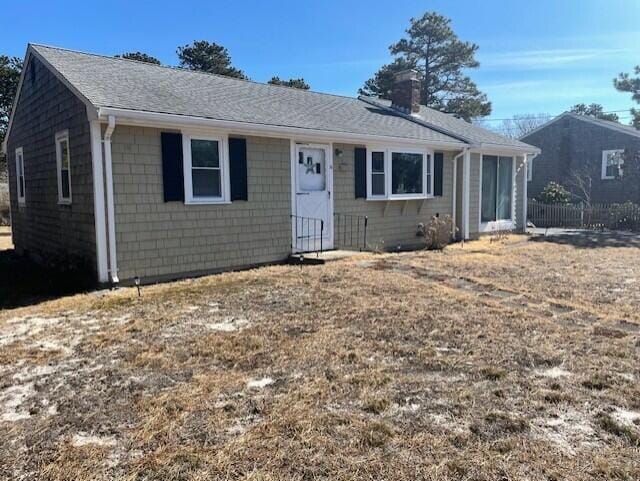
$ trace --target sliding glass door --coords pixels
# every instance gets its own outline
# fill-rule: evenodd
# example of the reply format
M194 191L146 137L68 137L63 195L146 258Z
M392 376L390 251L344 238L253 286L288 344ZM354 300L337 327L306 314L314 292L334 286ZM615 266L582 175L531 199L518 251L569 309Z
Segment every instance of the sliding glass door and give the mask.
M481 210L481 222L485 223L503 220L512 220L512 211L513 157L483 155L482 160Z

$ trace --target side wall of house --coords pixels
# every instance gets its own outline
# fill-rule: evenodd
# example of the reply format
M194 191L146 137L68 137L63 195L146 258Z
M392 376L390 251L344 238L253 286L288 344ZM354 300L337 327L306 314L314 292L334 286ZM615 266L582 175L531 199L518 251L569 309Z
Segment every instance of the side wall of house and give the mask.
M26 68L24 80L7 145L13 240L17 250L26 252L40 260L67 268L82 268L95 274L96 266L91 144L89 126L85 105L36 58L32 56ZM55 134L68 129L69 135L72 205L58 205L58 189ZM15 152L18 147L23 147L25 184L25 205L18 205Z
M163 189L161 145L161 130L141 127L116 126L112 140L117 253L120 280L126 281L138 276L142 278L168 278L280 261L286 258L290 252L291 238L291 220L290 141L283 139L247 137L248 201L237 201L224 205L186 205L182 202L163 202Z
M334 158L334 210L336 214L354 214L368 217L367 243L370 248L389 250L395 250L399 248L409 248L423 245L423 240L416 236L418 224L428 222L435 214L451 216L453 207L452 200L453 152L445 152L443 166L443 195L425 200L413 200L371 201L361 198L355 199L354 162L355 145L339 144L334 144L334 148L342 151L342 157Z
M526 143L539 147L543 152L533 160L532 180L528 186L528 198L536 198L550 181L558 182L570 190L576 190L571 183L572 172L587 170L592 181L592 189L591 194L593 203L605 203L624 202L638 196L638 186L623 178L606 180L601 179L602 150L626 149L640 150L640 138L625 134L612 129L570 117L566 117L522 139Z

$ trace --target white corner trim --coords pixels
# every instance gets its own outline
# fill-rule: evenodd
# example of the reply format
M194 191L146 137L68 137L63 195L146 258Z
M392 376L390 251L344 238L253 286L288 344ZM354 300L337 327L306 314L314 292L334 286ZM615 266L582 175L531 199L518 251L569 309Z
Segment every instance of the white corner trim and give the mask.
M101 284L108 282L108 267L107 244L104 181L102 150L101 127L100 121L92 120L90 123L92 166L94 198L94 213L96 244L96 251L98 280Z

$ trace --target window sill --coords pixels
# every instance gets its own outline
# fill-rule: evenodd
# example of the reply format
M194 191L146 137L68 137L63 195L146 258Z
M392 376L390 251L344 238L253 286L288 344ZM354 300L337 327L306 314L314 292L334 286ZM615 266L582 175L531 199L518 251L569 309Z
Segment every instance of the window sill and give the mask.
M397 196L389 197L369 197L365 200L370 201L396 201L419 200L424 200L431 199L435 196L429 195L418 195L414 196L403 196L395 197Z
M192 199L184 201L185 205L227 205L233 203L230 201L217 199L219 200L213 199Z
M484 233L488 232L492 232L498 230L512 230L516 228L515 221L511 219L505 219L501 220L486 222L481 222L480 227L480 232Z
M60 200L56 203L59 205L69 206L72 205L72 201L70 200Z

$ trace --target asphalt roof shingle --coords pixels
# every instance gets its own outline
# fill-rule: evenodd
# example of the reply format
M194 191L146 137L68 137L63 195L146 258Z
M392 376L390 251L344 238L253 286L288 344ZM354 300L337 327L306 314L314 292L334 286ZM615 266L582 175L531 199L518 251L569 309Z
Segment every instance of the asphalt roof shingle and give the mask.
M376 105L361 99L314 92L236 79L223 76L168 67L32 44L32 49L55 69L94 106L183 115L212 119L367 135L378 135L413 140L461 144L461 136L472 141L489 141L500 145L521 147L527 144L506 138L425 107L420 112L420 117L437 128L432 128L410 120L382 104Z

